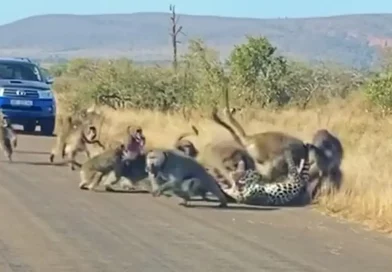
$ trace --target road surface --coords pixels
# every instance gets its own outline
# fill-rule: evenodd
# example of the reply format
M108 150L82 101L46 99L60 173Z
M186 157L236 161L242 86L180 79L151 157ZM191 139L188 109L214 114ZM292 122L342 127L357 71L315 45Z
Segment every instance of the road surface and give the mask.
M235 272L241 271L306 272L320 271L347 272L392 271L392 240L378 234L362 231L359 227L348 224L338 223L307 208L270 209L239 206L224 210L214 209L215 203L198 202L199 207L189 208L178 206L178 198L154 198L148 194L96 193L78 190L78 172L71 172L68 167L47 165L49 151L54 138L19 135L19 145L15 154L13 164L9 164L4 157L0 156L0 271L34 272L81 271L85 272L158 271L190 271Z

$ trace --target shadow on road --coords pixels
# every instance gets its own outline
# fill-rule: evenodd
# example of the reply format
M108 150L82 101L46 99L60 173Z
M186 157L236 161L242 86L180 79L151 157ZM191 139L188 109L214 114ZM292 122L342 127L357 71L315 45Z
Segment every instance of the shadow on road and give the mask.
M101 190L97 190L94 192L99 193L112 193L129 194L149 194L149 191L138 189L130 190L120 189L116 189L108 191L107 191L103 189Z
M216 205L202 205L196 204L198 205L193 204L193 199L191 203L190 201L188 204L188 206L184 206L180 203L179 205L185 207L183 208L202 209L214 209L233 210L238 210L257 211L275 211L280 209L277 207L272 207L256 206L238 205L234 206L229 204L228 206L223 208Z
M14 153L25 154L41 155L50 155L50 152L45 152L33 151L19 150L15 150Z
M35 130L37 131L31 132L27 132L22 129L16 128L14 128L14 130L18 136L19 135L36 136L47 137L51 138L56 136L55 134L49 135L44 135L40 133L42 132Z
M40 162L22 161L13 161L12 164L22 164L27 165L44 166L65 166L68 164L65 162L52 162L54 163L46 162Z

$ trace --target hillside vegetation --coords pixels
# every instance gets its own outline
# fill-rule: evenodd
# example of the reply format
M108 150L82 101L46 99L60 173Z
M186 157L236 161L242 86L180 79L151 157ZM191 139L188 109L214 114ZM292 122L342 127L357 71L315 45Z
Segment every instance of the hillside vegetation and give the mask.
M371 15L351 15L321 18L291 19L259 19L180 15L180 22L186 35L179 38L183 41L180 52L186 52L188 38L202 38L207 45L219 51L222 57L227 57L234 45L245 41L245 35L257 36L261 35L265 36L287 56L310 61L326 60L340 62L344 64L361 68L371 66L376 56L377 47L392 43L392 14L375 14ZM168 13L136 13L132 14L96 15L46 15L31 17L8 24L0 26L0 55L23 55L46 61L52 61L65 58L82 57L129 57L136 61L159 61L170 60L171 50L169 38L170 21Z
M322 195L315 201L316 207L327 213L358 221L383 231L392 232L392 169L389 164L392 159L392 146L388 141L392 132L390 115L392 107L392 62L388 50L383 55L384 61L379 72L370 75L351 70L325 65L310 66L278 55L277 50L265 37L250 37L243 43L238 45L224 61L220 60L218 52L208 47L202 40L191 40L185 55L179 58L177 67L139 66L127 59L107 60L76 59L64 64L51 67L50 71L56 78L54 87L60 112L78 110L93 104L104 106L107 114L101 131L103 137L114 137L123 131L126 124L138 124L143 126L150 146L171 146L178 134L190 130L190 124L195 124L200 130L200 135L192 139L199 148L212 139L231 138L228 133L209 120L212 105L223 107L223 90L229 90L231 106L244 109L236 115L249 134L270 130L282 130L309 142L317 129L327 128L341 139L345 150L345 155L342 167L344 174L344 182L341 190L332 194Z

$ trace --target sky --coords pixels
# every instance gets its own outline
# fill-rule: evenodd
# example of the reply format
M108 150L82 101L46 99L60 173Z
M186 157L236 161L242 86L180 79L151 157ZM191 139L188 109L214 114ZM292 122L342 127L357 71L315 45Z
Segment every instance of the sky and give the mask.
M392 13L392 1L388 0L332 0L324 1L324 4L315 0L207 0L147 0L141 1L121 0L20 0L18 1L5 1L1 4L0 13L0 25L8 23L34 15L51 14L97 14L112 13L155 12L167 12L170 4L175 4L178 13L182 13L198 15L211 15L241 17L266 18L291 17L291 18L304 17L326 16L346 14L371 13Z

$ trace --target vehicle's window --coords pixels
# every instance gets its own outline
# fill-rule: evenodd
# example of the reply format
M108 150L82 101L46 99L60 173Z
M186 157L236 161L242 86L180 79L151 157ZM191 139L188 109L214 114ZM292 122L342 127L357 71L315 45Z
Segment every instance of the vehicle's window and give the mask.
M24 63L0 62L0 79L21 80L38 81L42 81L42 79L38 68L36 65L28 63Z

